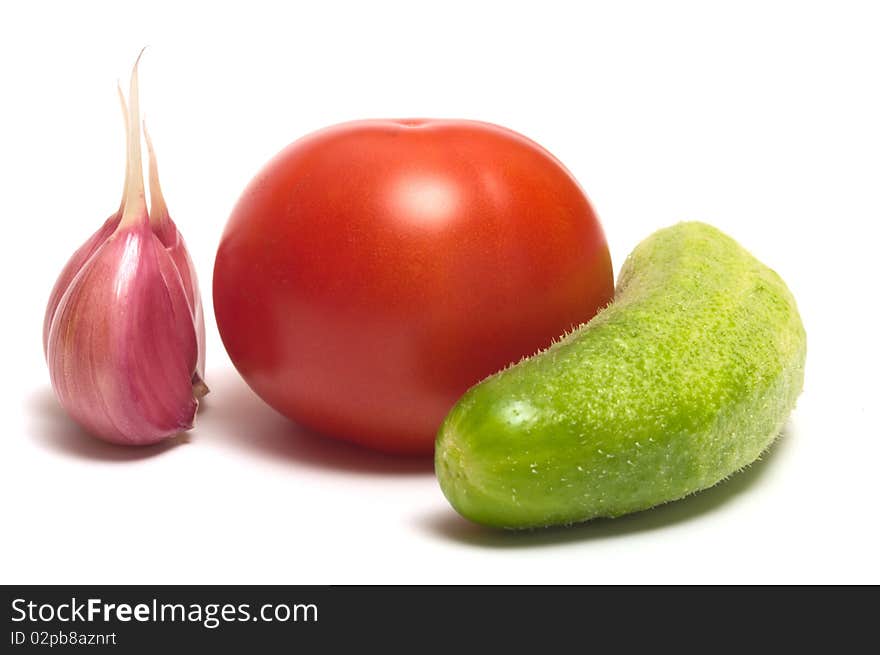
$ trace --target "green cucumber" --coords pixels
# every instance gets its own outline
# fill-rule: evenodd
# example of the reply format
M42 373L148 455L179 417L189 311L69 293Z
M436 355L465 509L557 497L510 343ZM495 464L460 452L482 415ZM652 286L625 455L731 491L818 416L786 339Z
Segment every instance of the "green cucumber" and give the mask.
M713 485L757 459L780 432L803 386L806 338L794 298L780 277L722 232L704 223L686 222L659 231L640 243L627 259L620 274L614 301L595 317L547 349L472 386L451 411L440 428L436 444L435 467L442 490L457 512L476 522L498 527L519 528L567 524L599 517L616 517L677 499Z

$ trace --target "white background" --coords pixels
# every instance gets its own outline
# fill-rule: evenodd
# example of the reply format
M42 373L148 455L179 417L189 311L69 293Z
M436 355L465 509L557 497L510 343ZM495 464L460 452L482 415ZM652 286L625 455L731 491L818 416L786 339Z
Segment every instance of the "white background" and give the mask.
M180 3L4 3L0 15L0 210L3 228L2 433L0 437L0 583L721 582L880 582L878 523L878 245L880 206L880 21L869 3L555 3L445 2L203 4ZM212 321L210 286L213 256L226 218L244 185L268 158L290 141L319 127L353 118L412 116L467 117L504 124L537 140L560 158L582 183L602 218L617 269L630 249L653 230L683 219L703 219L728 232L783 275L799 301L809 340L806 387L782 439L763 461L708 492L647 513L565 530L501 534L471 525L457 516L443 498L428 462L400 461L304 434L256 399L231 367ZM191 246L207 307L209 399L187 441L142 451L111 447L85 437L62 413L52 395L41 347L41 323L48 292L67 257L117 207L122 186L124 137L115 91L143 44L141 99L158 151L162 183L173 216Z

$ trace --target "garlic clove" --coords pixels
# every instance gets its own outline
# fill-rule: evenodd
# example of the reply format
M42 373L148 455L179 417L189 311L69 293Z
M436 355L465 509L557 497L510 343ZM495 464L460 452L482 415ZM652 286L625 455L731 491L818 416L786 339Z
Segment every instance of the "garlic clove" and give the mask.
M193 392L192 379L198 352L189 306L175 264L145 220L141 224L118 229L98 250L77 275L60 303L50 331L48 357L52 384L63 407L78 422L95 435L115 443L143 445L157 442L192 427L198 403Z
M139 446L154 443L192 427L200 393L205 389L198 366L203 357L204 330L198 331L195 320L198 292L188 255L173 223L153 225L147 212L141 159L136 61L132 74L127 120L127 168L123 204L119 213L111 217L73 256L61 274L47 308L44 344L53 388L64 409L85 428L106 441ZM161 238L177 235L169 249ZM176 258L190 266L183 270Z

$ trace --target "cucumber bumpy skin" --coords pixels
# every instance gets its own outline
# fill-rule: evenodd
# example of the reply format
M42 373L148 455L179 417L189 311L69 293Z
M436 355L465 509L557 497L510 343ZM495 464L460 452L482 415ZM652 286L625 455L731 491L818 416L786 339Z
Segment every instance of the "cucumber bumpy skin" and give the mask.
M713 485L758 458L780 432L803 386L806 339L795 301L781 278L721 231L702 223L688 222L660 230L639 244L627 259L620 274L614 301L595 317L547 349L480 382L461 398L439 429L434 465L442 490L457 512L476 522L497 527L520 528L568 524L598 517L616 517L680 498Z

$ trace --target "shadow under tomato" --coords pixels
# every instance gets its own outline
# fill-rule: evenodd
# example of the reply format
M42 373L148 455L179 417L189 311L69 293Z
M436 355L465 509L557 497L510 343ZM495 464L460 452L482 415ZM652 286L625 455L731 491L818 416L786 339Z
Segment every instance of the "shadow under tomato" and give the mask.
M711 488L699 492L684 499L614 519L598 519L568 527L558 527L519 531L495 529L471 523L457 514L451 507L445 512L433 514L424 520L422 527L430 534L468 545L486 548L527 548L618 537L665 528L694 519L714 511L739 495L754 489L783 456L794 434L794 428L789 421L769 450L764 453L758 461Z
M82 428L65 413L50 388L46 387L33 392L28 398L25 405L30 418L28 425L28 435L41 447L68 456L82 459L112 462L123 462L136 461L157 456L189 441L188 434L182 434L150 446L124 446L101 441Z
M264 403L247 385L233 368L210 374L208 381L212 392L203 399L204 411L200 410L197 424L196 437L273 460L314 468L369 474L433 474L433 457L404 457L384 454L313 432L289 420Z

